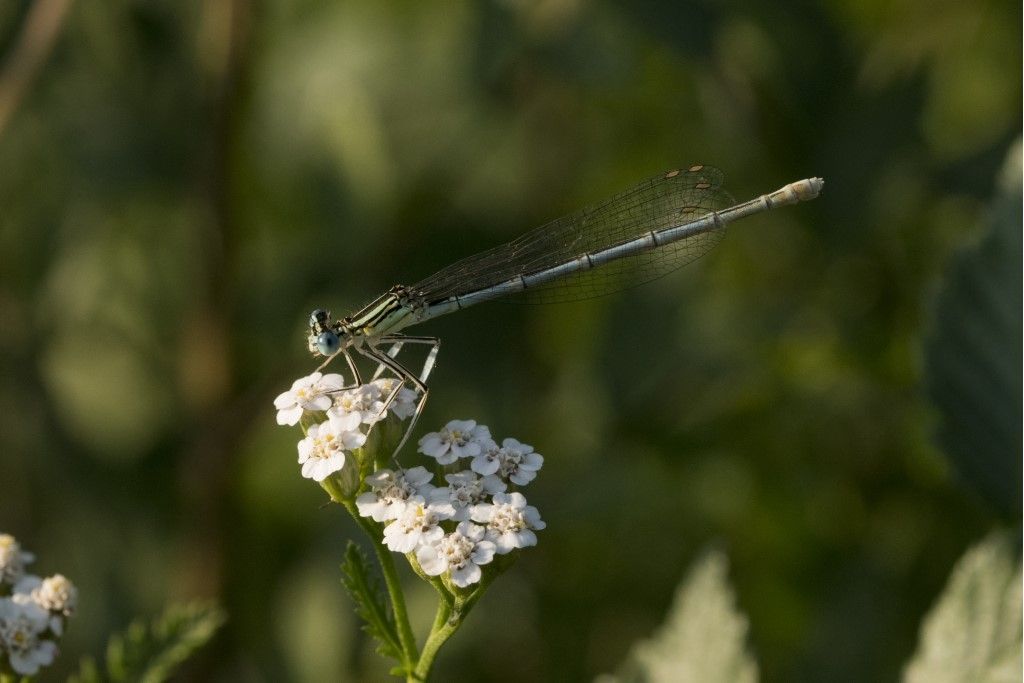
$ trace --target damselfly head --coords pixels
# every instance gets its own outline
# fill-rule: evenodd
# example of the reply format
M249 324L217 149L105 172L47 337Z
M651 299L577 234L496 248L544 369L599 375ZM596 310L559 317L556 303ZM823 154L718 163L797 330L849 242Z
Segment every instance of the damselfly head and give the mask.
M330 312L322 309L316 309L311 314L309 320L309 333L308 344L310 351L316 355L331 356L338 352L343 345L338 332L332 324Z

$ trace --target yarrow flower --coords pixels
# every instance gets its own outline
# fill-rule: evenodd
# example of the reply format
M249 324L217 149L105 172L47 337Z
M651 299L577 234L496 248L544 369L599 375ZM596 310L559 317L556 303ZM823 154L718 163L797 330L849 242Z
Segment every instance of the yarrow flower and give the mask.
M433 476L423 467L416 467L395 472L388 469L382 469L366 477L366 483L371 487L371 491L360 494L355 500L360 516L369 517L378 522L389 521L398 518L404 509L407 501L415 496L425 499L431 496L435 487L429 483Z
M419 442L419 452L436 459L439 464L444 465L450 464L463 457L476 457L484 450L484 446L491 441L490 433L487 427L479 425L474 420L452 420L439 432L430 433L421 438Z
M496 544L498 554L506 554L515 549L536 545L537 541L535 530L542 530L547 526L541 519L536 507L527 505L526 498L520 493L514 492L510 494L498 493L494 495L492 504L485 503L474 506L471 512L471 520L486 524L486 537Z
M462 587L481 581L483 565L490 563L495 554L505 554L537 544L536 532L546 527L535 507L529 506L521 492L506 493L509 483L523 485L532 481L543 464L543 457L530 446L514 439L504 439L500 447L492 438L488 428L471 420L452 420L440 431L427 434L419 441L419 452L435 459L439 465L451 464L461 458L471 458L470 469L444 475L446 486L436 487L429 483L432 476L425 467L394 471L385 468L365 477L370 490L359 495L356 501L359 514L387 524L383 532L383 543L394 552L414 552L423 572L431 576L447 573L454 585Z
M305 436L298 445L302 476L321 482L344 469L353 451L364 446L373 426L392 415L400 422L415 413L421 399L418 392L404 387L399 379L380 378L357 387L345 387L341 374L323 374L316 372L295 381L291 389L277 396L275 402L278 424L293 426L313 414L315 423L304 422ZM346 496L360 488L360 468L345 469L340 479L332 480Z
M379 377L361 386L345 388L341 375L314 373L295 382L290 390L275 398L279 424L295 425L301 421L306 436L297 444L303 476L323 483L334 499L347 505L352 513L381 525L364 527L392 552L406 553L423 576L446 576L445 585L463 588L480 582L491 564L493 572L501 572L509 563L492 564L495 557L537 544L536 531L546 528L538 512L520 492L507 492L510 486L524 486L535 479L545 459L529 445L509 437L497 444L487 427L472 420L451 420L441 430L425 434L418 442L418 451L434 461L434 473L422 466L388 469L380 467L386 462L388 439L403 444L405 435L387 427L379 439L368 440L372 430L385 419L400 422L413 417L421 405L423 394L395 377ZM44 588L41 582L30 591L52 610L59 604L73 605L74 599L61 601L57 585ZM467 458L466 469L456 472L439 469ZM443 487L432 483L435 472L444 477Z
M397 393L388 410L402 421L410 417L416 412L419 399L419 392L415 389L403 386ZM371 383L377 386L385 399L392 393L399 380L389 377L375 380Z
M392 551L404 553L415 550L420 544L428 544L438 541L444 536L444 531L439 524L448 517L435 506L428 504L421 496L415 496L406 501L406 505L398 517L383 529L384 544Z
M327 411L328 419L333 420L337 419L343 420L349 415L356 414L359 418L360 423L371 425L382 419L385 415L385 406L382 400L380 387L374 384L364 384L359 387L343 392L334 398L333 406Z
M296 380L289 391L284 392L275 398L274 404L277 409L277 424L293 426L297 424L305 411L326 411L331 407L333 402L330 393L339 391L344 388L344 380L340 374L331 374L323 375L319 372L315 372L307 376Z
M17 602L10 598L0 598L0 646L11 668L17 673L24 676L36 675L41 667L51 665L58 651L56 643L42 637L49 628L50 616L43 608L31 602Z
M417 560L426 575L436 576L448 571L453 584L462 587L479 582L482 576L481 566L492 562L497 547L494 543L485 539L485 528L467 521L462 521L455 530L434 543L422 544L416 551Z
M72 616L77 606L77 589L70 580L59 574L44 579L37 576L27 575L14 586L14 591L11 597L14 601L23 604L34 603L51 614L49 628L55 635L62 636L64 624L64 618Z
M35 558L33 554L22 550L20 545L14 537L8 534L0 534L0 587L4 584L13 585L23 576L26 565L32 563Z
M432 500L438 503L445 503L451 506L451 518L456 521L463 521L469 519L470 510L472 506L482 502L489 496L506 490L507 485L494 475L481 477L470 470L457 473L444 475L449 486L438 488L433 492Z
M7 597L0 597L0 671L13 671L22 676L34 676L41 667L51 665L58 652L56 641L63 633L65 619L73 614L77 603L77 590L67 578L59 574L44 579L24 573L24 564L33 560L32 554L21 550L16 540L8 534L0 534L0 592L7 592L2 585L10 585L9 577L18 576Z
M498 452L499 468L499 475L504 479L508 480L517 485L524 485L536 478L537 472L542 466L544 460L542 456L534 451L532 446L522 443L515 439L507 438L502 441L502 445Z
M346 451L361 447L366 442L366 435L357 430L361 420L357 414L349 414L343 418L313 425L309 429L306 437L298 443L298 461L302 466L302 476L321 482L328 476L342 469L346 461Z

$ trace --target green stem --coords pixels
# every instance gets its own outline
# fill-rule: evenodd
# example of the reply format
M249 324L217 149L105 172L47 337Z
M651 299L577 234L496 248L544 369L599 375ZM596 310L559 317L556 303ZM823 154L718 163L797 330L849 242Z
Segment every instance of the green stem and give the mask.
M381 542L379 530L373 522L360 515L353 501L335 496L333 491L329 491L336 502L340 502L369 537L380 566L390 598L399 638L403 653L403 665L411 673L419 657L419 653L408 615L403 592L396 568L390 552ZM417 680L410 674L409 681Z
M439 650L444 644L459 628L473 607L486 590L489 585L497 576L499 572L492 573L486 572L480 583L471 593L464 597L456 596L453 604L443 598L439 602L438 608L431 631L425 643L414 674L418 680L426 681ZM444 595L451 595L445 590Z

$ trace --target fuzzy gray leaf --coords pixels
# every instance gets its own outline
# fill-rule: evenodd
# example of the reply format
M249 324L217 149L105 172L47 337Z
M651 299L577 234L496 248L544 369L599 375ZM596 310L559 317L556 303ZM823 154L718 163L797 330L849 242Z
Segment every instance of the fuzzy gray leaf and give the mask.
M968 551L958 562L943 593L924 622L917 651L904 673L904 683L1008 683L1021 681L1022 659L1021 583L1022 578L1019 548L1008 533L999 533L991 536Z
M712 551L707 553L694 565L685 581L679 587L666 622L651 639L636 644L617 680L627 683L751 683L758 680L758 666L746 647L748 620L736 608L734 595L728 582L728 560L722 552Z

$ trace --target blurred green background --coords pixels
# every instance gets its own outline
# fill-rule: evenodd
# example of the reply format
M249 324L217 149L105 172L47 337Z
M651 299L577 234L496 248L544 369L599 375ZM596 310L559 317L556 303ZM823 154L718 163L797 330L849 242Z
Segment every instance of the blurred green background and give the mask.
M0 509L0 526L37 554L36 573L65 573L81 587L81 610L47 679L58 679L86 652L99 653L108 633L179 598L211 597L225 605L231 620L185 678L220 681L377 681L386 669L359 631L337 571L345 541L358 531L296 465L297 430L276 427L271 399L316 365L305 349L305 317L317 305L344 315L395 283L411 283L452 262L672 167L702 162L726 169L729 191L743 200L813 174L827 179L819 200L737 223L718 250L687 269L620 295L564 306L485 305L416 328L444 339L421 432L468 416L535 446L548 460L528 492L548 523L539 543L494 588L438 660L437 681L585 680L616 668L633 642L656 628L687 565L711 543L724 547L764 680L891 680L914 649L918 624L962 550L996 524L1020 521L1019 432L1012 438L1015 476L1001 493L971 483L941 452L936 409L925 393L923 349L937 293L959 247L977 242L1021 121L1021 3L917 0L833 2L537 0L424 1L199 0L3 0L0 4ZM429 625L433 596L408 576L420 628Z

